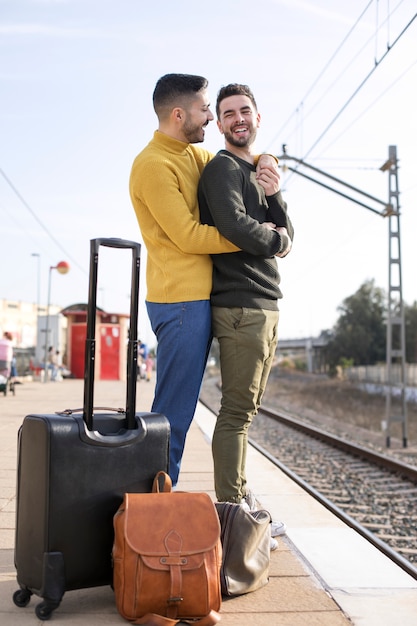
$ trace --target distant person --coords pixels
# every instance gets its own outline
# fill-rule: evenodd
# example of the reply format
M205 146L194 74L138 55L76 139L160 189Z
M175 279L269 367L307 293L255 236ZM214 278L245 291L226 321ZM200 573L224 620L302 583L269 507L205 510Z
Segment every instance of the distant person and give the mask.
M171 427L170 466L169 471L173 484L177 483L186 436L195 412L212 337L211 331L210 295L212 280L212 263L209 254L235 252L238 248L221 235L215 227L201 224L197 200L197 188L201 171L214 155L209 152L193 145L204 141L206 125L213 120L207 88L209 83L205 77L183 74L167 74L157 81L153 94L153 106L158 119L158 127L149 143L135 159L130 175L130 195L147 251L147 288L146 305L152 328L157 340L156 385L152 411L163 413L169 420ZM263 162L276 162L269 156L265 156Z
M58 381L62 382L63 378L62 374L63 370L63 361L62 356L59 350L56 350L55 356L56 374L56 381Z
M47 366L50 373L50 377L51 381L56 381L57 377L58 368L57 365L57 360L56 353L53 347L54 346L50 346L48 352ZM46 375L48 375L48 372L46 372Z
M154 365L154 362L152 357L150 353L149 352L145 362L146 368L146 378L147 382L150 382L152 378L152 374Z
M148 351L147 349L147 345L140 340L138 342L138 354L137 365L139 380L146 378L146 360Z
M10 378L10 373L13 356L13 350L12 337L11 333L7 332L7 331L3 333L3 337L0 341L0 371L6 378Z
M286 257L292 246L293 228L280 192L279 172L266 171L257 176L253 147L260 121L255 98L247 85L231 84L219 90L216 106L218 128L225 138L225 146L205 168L201 176L198 195L202 223L216 226L222 234L241 249L237 253L213 255L213 283L211 297L213 333L219 343L222 392L221 405L216 422L212 443L216 495L219 501L247 504L251 509L254 505L253 498L247 486L246 463L249 427L260 406L277 346L278 299L282 297L276 257ZM271 532L273 537L286 532L283 522L273 522Z
M17 365L16 358L13 353L13 355L12 360L10 366L10 378L13 383L17 376Z

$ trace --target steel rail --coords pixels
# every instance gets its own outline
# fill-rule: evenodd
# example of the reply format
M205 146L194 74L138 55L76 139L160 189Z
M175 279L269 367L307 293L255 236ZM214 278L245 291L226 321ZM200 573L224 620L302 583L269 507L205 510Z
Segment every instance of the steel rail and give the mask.
M369 531L341 509L277 459L264 448L250 438L249 444L257 450L291 479L341 520L367 540L378 549L386 556L410 575L417 580L417 569L413 564L403 557L375 535Z
M249 444L257 450L291 479L341 520L367 540L397 565L417 580L417 568L410 562L371 532L355 520L275 457L253 439L249 438ZM318 438L326 443L381 466L392 471L400 473L415 481L417 477L417 470L411 466L401 463L390 458L344 440L319 429L306 424L286 414L280 413L278 414L270 409L261 406L259 412L298 430L302 431L314 438Z
M278 421L320 440L355 456L362 458L394 473L398 473L412 481L417 483L417 468L362 446L353 442L348 441L309 424L290 415L282 412L277 412L270 408L262 406L258 411L276 421Z
M249 437L249 444L291 479L343 522L367 540L383 554L417 581L417 569L413 564L346 513L325 496L299 476L262 446L256 442L253 438ZM271 409L261 406L259 412L290 427L304 432L308 435L347 452L357 457L363 458L393 472L397 472L413 480L417 480L417 470L410 465L404 464L328 433L322 430L309 425L287 414L275 412ZM200 397L200 401L210 412L215 413L209 403L205 401Z

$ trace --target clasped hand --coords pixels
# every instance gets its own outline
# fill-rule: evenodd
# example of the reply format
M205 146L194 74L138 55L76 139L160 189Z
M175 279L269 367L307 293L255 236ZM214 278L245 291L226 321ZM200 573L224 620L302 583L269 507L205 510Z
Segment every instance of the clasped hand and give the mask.
M274 255L283 259L290 251L292 247L292 241L290 237L286 228L284 227L277 227L274 223L270 222L263 222L261 225L272 230L274 230L279 233L281 237L286 237L288 242L287 247Z
M270 155L264 154L260 156L256 169L256 180L264 189L266 197L276 194L280 189L280 175L278 169L278 162Z

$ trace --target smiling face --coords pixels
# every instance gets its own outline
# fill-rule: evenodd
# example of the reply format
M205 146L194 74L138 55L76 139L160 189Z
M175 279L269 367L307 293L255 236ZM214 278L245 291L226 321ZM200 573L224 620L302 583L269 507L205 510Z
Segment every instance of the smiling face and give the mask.
M219 112L217 124L220 131L225 137L226 147L246 148L250 146L255 140L260 121L260 116L253 105L249 97L245 95L233 95L223 99L219 105Z
M203 142L205 135L205 128L214 117L209 107L210 105L208 93L206 89L204 89L194 95L195 96L183 110L184 118L182 129L182 133L186 142L193 143Z

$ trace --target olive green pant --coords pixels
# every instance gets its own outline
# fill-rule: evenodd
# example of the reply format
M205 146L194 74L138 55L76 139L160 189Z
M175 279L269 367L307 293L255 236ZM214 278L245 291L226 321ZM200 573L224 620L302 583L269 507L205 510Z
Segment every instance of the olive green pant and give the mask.
M239 503L246 494L246 462L249 426L261 403L277 346L277 331L279 312L260 309L212 307L213 334L218 339L220 351L220 364L222 384L222 394L221 405L213 435L212 448L214 467L214 477L216 496L218 500Z

